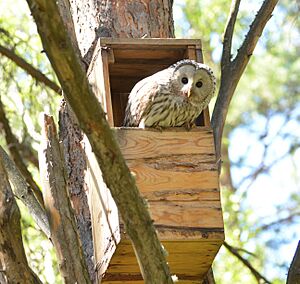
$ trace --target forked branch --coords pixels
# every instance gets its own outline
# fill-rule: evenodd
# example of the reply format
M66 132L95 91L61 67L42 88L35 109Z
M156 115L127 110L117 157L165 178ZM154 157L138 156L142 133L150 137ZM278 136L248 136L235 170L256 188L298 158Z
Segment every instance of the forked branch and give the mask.
M239 81L248 63L256 45L264 29L266 24L271 17L273 11L279 0L265 0L259 10L255 18L250 26L250 28L235 58L231 61L231 45L235 22L239 6L239 0L233 0L232 2L231 11L225 30L224 36L223 51L221 63L221 79L219 92L212 116L212 124L215 140L217 160L219 160L221 155L221 143L224 126L230 102Z
M232 39L233 38L234 28L240 4L240 0L234 0L236 1L232 1L231 5L230 12L226 25L226 28L223 37L223 49L221 63L221 67L225 67L226 69L227 64L230 64L231 60Z

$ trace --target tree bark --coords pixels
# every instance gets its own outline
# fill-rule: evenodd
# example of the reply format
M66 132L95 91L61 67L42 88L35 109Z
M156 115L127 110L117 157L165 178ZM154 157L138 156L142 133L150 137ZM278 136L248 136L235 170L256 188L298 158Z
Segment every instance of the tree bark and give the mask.
M6 142L11 155L17 167L24 177L26 181L30 186L31 187L27 189L32 192L42 207L44 207L42 193L39 187L34 180L32 176L24 162L20 154L19 149L19 143L15 135L13 134L4 110L4 107L0 97L0 123L4 130Z
M32 193L28 188L26 181L14 163L9 157L7 153L6 153L0 145L0 159L2 160L10 181L13 185L14 191L14 195L21 200L28 209L33 218L37 224L49 239L50 231L48 219L44 210L40 204Z
M73 29L75 30L77 43L72 35L73 46L78 45L82 58L83 56L86 67L89 65L95 45L99 37L141 37L146 35L148 37L174 37L174 31L172 15L172 5L170 1L155 0L123 1L121 6L120 1L102 0L103 1L89 0L85 1L75 0L70 2L70 10L72 15L74 26L70 26L70 17L65 0L61 0L59 6L65 8L60 10L64 20L65 24L68 23L69 34L73 35ZM84 180L84 176L86 168L86 158L82 141L83 137L82 133L74 116L67 104L63 104L60 113L60 138L64 146L65 159L68 171L68 186L73 205L75 209L81 238L88 264L90 273L94 277L93 272L94 266L91 260L93 257L93 251L91 229L91 218L87 203L87 198L86 194L88 190L87 186Z
M296 249L295 254L291 263L288 273L287 282L285 283L290 284L300 284L300 242L298 242L298 245Z
M134 243L136 251L142 264L146 283L173 283L170 276L168 267L165 262L163 249L158 240L148 211L146 210L144 202L140 196L136 187L135 182L121 154L121 152L113 136L106 119L104 113L92 92L87 82L86 77L78 61L78 55L75 53L60 16L55 2L49 1L46 2L38 0L27 0L33 16L37 24L38 30L41 36L44 47L61 84L66 97L77 117L81 127L87 135L90 141L102 171L105 182L110 189L120 211L123 220L130 236ZM135 200L134 207L126 207L126 200ZM135 218L137 224L130 221ZM152 247L147 249L144 247Z
M217 99L211 120L214 133L217 160L220 160L221 156L221 145L224 126L230 103L238 83L250 59L258 41L268 21L271 17L273 11L279 0L265 0L261 6L253 21L247 34L241 46L238 50L236 57L232 60L231 55L232 38L236 19L239 8L240 0L232 0L232 4L225 30L223 42L223 49L221 63L221 81Z
M73 0L71 3L71 8L78 44L82 57L84 57L87 64L89 64L96 43L99 37L122 37L139 38L143 37L156 38L163 38L174 37L174 27L172 13L172 1L168 0L138 0L134 1L126 0L86 0L88 1Z
M52 117L44 115L44 121L43 138L40 151L40 163L41 179L43 183L43 189L45 205L48 217L50 221L51 239L56 249L56 253L59 263L59 267L65 284L82 283L91 283L83 254L81 245L77 231L75 218L68 194L66 180L64 164L60 148L55 125Z
M0 266L4 272L7 283L41 284L42 283L36 275L30 268L28 265L23 246L22 239L20 221L20 212L9 183L2 158L0 158Z

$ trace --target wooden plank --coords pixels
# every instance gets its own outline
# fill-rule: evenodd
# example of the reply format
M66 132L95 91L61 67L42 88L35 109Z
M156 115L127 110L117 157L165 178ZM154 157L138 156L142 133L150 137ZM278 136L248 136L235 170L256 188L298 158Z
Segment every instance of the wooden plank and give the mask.
M186 50L186 57L192 60L196 60L197 62L196 47L193 45L189 45Z
M194 228L180 227L173 227L161 225L155 225L159 235L160 240L165 241L194 241L201 242L207 240L217 243L221 245L224 240L224 228L198 228L192 227ZM121 236L124 238L124 235Z
M136 83L144 78L145 77L115 77L111 76L110 78L111 86L111 92L113 97L116 96L116 97L119 96L120 92L122 94L127 94L127 97ZM126 102L127 104L127 99Z
M108 51L100 48L99 43L95 50L92 61L87 72L89 81L95 94L102 106L104 110L107 114L107 119L110 125L110 126L114 126L113 119L112 104L111 100L110 83L109 78L108 59L109 61Z
M207 106L207 108L203 110L204 118L204 126L210 127L211 126L210 119L209 109Z
M131 46L138 45L152 45L160 47L161 46L183 46L196 45L201 47L201 40L199 39L186 39L164 38L146 38L142 39L132 38L100 38L100 44L101 46L110 45L114 45L114 47L122 46L127 45Z
M89 204L91 216L94 252L98 278L100 279L102 274L106 271L107 267L120 239L120 233L118 213L117 207L113 199L109 190L103 180L101 171L99 167L95 156L92 151L90 144L86 136L85 135L84 140L87 158L87 168L85 178L86 183L89 190L88 195Z
M173 155L196 154L214 155L214 145L211 128L197 127L187 132L184 128L169 128L162 131L158 131L154 129L126 128L116 128L115 130L117 139L119 143L122 152L126 160L145 158L155 158Z
M220 194L218 189L217 188L213 189L207 189L199 188L197 189L168 190L158 191L142 192L143 197L149 201L186 201L184 202L191 201L200 201L198 202L207 201L219 201L220 199Z
M116 93L112 92L112 103L113 107L114 123L115 127L120 127L123 125L123 121L125 116L125 111L128 99L128 93Z
M131 47L131 49L121 49L113 47L115 59L115 62L118 63L135 62L141 64L147 64L148 66L154 63L155 64L159 63L159 60L163 64L169 65L173 63L172 62L183 59L185 55L185 49L183 48L178 49L178 48L155 49L154 47L145 46L142 48Z
M223 225L221 208L220 203L215 201L195 202L185 202L181 201L173 202L166 202L163 201L159 202L148 202L151 216L154 221L157 225L166 225L172 227L180 226L187 227L195 227L206 228L217 227L221 228Z
M170 266L171 273L176 275L179 279L179 283L194 283L192 282L180 282L183 281L199 281L204 277L210 266L212 261L219 249L221 245L220 243L215 243L210 241L200 242L181 241L177 242L169 241L171 242L163 242L163 244L168 253L167 260ZM119 280L123 279L123 281L139 281L141 276L140 276L137 262L131 244L129 240L122 240L113 258L103 281L103 283L119 283L112 280Z
M107 115L107 119L111 127L114 126L113 112L112 107L111 95L110 86L109 75L109 71L108 67L109 61L108 51L103 49L101 49L102 65L103 75L103 79L102 84L104 84L103 89L104 87L104 103L103 108Z
M213 189L218 188L218 175L217 171L199 171L183 172L177 171L156 169L155 165L147 164L133 160L128 160L127 163L133 175L135 176L138 187L141 192L169 191L174 190L183 190L196 189L200 187L206 189Z
M144 78L149 76L170 66L170 64L166 63L159 62L155 64L147 65L149 64L141 64L134 62L130 62L128 63L123 63L115 64L110 66L110 75L116 77L124 76L126 79L127 75L128 77L132 77L136 76ZM176 58L174 61L173 59L171 64L177 62Z

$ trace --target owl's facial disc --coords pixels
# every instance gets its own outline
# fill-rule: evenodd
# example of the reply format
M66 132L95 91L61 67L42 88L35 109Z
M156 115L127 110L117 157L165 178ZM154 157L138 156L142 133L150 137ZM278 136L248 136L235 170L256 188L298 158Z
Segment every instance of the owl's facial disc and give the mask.
M185 98L185 99L189 99L192 94L192 88L194 81L195 67L192 65L187 64L182 66L176 70L175 75L174 77L179 90L179 95Z

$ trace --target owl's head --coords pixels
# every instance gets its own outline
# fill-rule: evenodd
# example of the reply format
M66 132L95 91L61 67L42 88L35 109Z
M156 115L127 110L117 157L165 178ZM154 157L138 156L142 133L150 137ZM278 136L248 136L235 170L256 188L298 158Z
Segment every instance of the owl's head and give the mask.
M204 101L208 103L214 94L216 86L216 79L214 75L212 70L206 65L195 61L186 59L179 61L171 66L173 70L172 82L175 87L176 95L182 96L186 100L193 104L198 104Z

